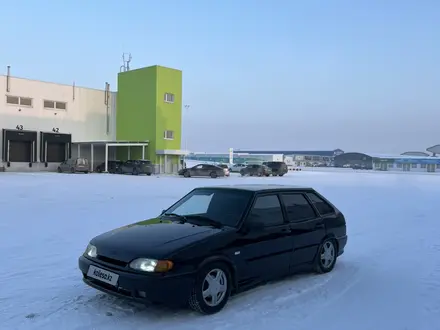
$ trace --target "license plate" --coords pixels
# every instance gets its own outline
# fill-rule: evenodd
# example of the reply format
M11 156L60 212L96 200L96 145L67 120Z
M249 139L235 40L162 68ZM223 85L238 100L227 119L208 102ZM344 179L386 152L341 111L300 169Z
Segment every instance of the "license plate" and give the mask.
M92 265L91 265L88 270L87 276L93 278L111 285L116 286L118 281L119 275L99 268Z

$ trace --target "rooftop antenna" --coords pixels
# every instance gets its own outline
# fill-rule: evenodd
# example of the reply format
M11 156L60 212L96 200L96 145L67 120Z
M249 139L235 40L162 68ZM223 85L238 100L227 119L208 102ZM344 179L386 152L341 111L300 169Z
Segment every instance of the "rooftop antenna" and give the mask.
M123 61L123 65L120 68L120 72L125 72L130 70L130 63L132 59L131 53L123 53L122 56Z

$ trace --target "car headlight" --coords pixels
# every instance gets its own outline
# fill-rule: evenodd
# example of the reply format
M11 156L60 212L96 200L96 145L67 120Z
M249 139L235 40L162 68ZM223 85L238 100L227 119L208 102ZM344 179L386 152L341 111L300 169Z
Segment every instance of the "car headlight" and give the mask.
M160 260L145 258L141 258L133 260L130 264L129 263L130 268L141 271L148 272L166 272L172 269L173 265L174 264L170 261L166 260Z
M97 257L97 249L94 245L88 244L88 245L84 253L87 256L93 258Z

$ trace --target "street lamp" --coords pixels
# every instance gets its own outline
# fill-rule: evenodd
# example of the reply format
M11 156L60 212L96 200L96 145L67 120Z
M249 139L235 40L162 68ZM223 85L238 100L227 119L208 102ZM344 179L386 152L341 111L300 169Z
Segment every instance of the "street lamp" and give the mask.
M187 121L185 121L184 130L184 145L185 151L184 160L184 164L186 164L186 157L188 149L187 141L188 139L187 129L188 129ZM185 104L184 107L184 113L187 113L189 110L191 106L189 104Z

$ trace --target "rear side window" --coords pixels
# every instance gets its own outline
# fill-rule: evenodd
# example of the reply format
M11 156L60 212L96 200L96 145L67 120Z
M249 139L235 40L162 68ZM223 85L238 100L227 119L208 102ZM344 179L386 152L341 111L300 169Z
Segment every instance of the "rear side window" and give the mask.
M284 220L282 211L280 203L278 197L275 195L268 195L264 196L257 197L257 198L246 221L254 223L259 223L267 227L279 225L283 224Z
M307 200L304 195L300 194L282 194L281 196L286 210L289 222L298 222L315 218L317 217L313 208Z
M335 213L335 211L331 205L330 205L320 197L313 193L307 193L307 195L308 197L317 209L321 215L325 215Z

